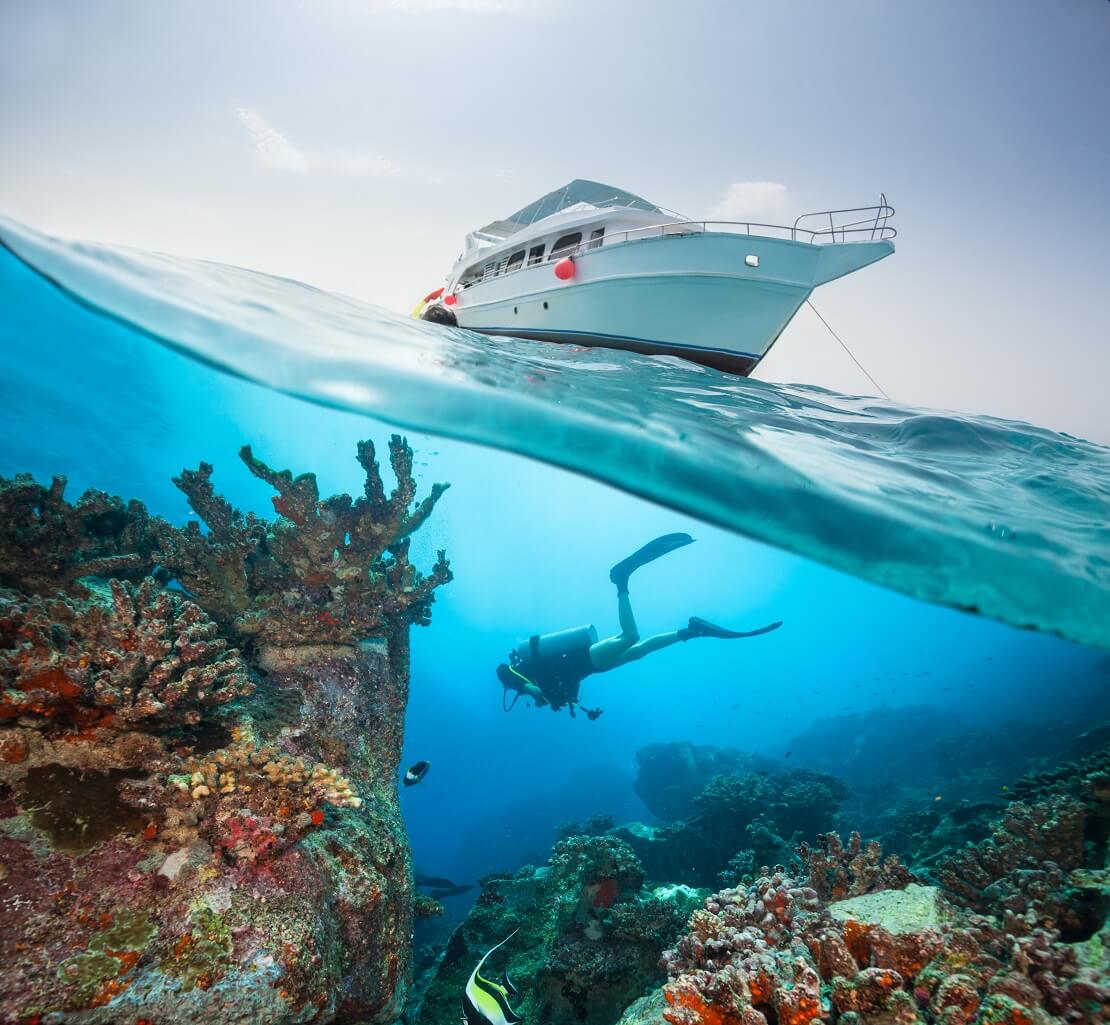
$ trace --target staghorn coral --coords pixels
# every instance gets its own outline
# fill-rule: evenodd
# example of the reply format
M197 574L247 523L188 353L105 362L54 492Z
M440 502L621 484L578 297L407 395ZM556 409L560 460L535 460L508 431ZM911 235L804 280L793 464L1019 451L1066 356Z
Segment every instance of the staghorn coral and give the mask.
M798 855L801 860L810 885L823 900L836 900L857 896L878 890L903 888L915 878L894 854L883 859L880 843L873 841L863 844L858 832L852 832L846 848L837 833L830 832L819 837L819 846L816 850L803 842L798 849Z
M163 590L155 580L148 578L138 585L114 579L109 582L109 601L96 594L87 598L35 597L21 602L9 592L0 595L0 720L19 720L28 726L65 725L157 728L199 722L203 711L253 692L252 678L240 655L218 636L217 627L196 604Z
M137 580L151 573L154 567L152 522L143 503L133 500L129 502L96 490L87 490L75 505L64 498L66 477L56 475L48 488L37 483L30 474L18 474L12 479L0 477L0 584L27 594L49 595L60 589L79 595L87 593L77 580L82 577L110 577Z
M250 471L279 492L272 502L281 519L269 524L253 516L240 514L213 490L209 463L174 480L210 530L204 535L195 522L181 529L162 525L158 558L230 634L280 646L323 643L352 644L368 636L388 635L401 626L428 623L435 588L452 578L443 551L428 576L420 575L408 560L409 536L424 523L448 485L434 484L429 495L414 506L416 488L412 473L412 451L404 440L395 434L388 445L397 487L387 497L372 443L365 441L358 445L358 459L366 474L364 494L356 500L345 494L320 500L315 475L272 470L245 446L239 454Z

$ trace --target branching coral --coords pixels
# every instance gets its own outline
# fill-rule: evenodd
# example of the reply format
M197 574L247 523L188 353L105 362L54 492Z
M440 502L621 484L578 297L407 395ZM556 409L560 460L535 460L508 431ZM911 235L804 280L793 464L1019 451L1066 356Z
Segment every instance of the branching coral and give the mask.
M18 474L12 479L0 477L0 585L15 588L26 594L51 594L60 589L83 595L78 578L85 576L122 578L136 580L148 575L154 567L152 523L142 502L128 501L90 489L74 505L65 500L66 477L56 475L48 488L36 483L29 474Z
M385 634L397 626L428 623L435 588L452 578L443 551L428 576L420 575L408 559L409 536L425 522L447 485L434 484L429 495L414 506L416 487L412 472L412 451L403 439L395 435L390 439L390 460L398 485L387 497L372 443L365 441L358 446L358 459L366 474L363 496L354 501L346 494L320 500L315 475L272 470L245 446L239 454L250 471L279 492L272 502L281 519L271 524L240 513L213 491L209 464L174 479L209 529L205 535L195 523L181 529L163 526L158 558L230 633L274 644L353 643L368 636Z
M952 899L965 906L985 913L997 905L1019 913L1028 913L1030 902L1036 900L1036 890L1044 888L1046 873L1071 871L1082 865L1085 810L1083 804L1069 797L1058 797L1034 804L1012 803L989 839L976 844L970 844L936 864L934 873Z
M138 585L114 579L109 582L110 601L96 594L88 598L36 597L21 602L10 593L0 595L0 720L20 719L27 725L58 723L132 728L140 724L147 728L198 723L202 711L250 693L254 686L239 653L218 636L217 627L198 606L164 590L149 577Z
M824 900L838 900L884 889L901 889L915 878L894 854L883 858L880 844L874 840L863 845L859 833L853 832L846 847L842 842L838 833L832 832L820 836L819 847L815 849L804 843L797 849L810 885Z

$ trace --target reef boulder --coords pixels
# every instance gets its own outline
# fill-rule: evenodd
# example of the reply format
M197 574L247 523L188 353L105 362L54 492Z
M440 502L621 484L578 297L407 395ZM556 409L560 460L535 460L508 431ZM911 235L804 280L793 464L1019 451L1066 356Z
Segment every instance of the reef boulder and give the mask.
M209 533L148 521L143 507L96 494L69 508L58 484L43 490L24 478L0 483L0 498L20 515L16 528L0 532L0 571L8 588L0 598L0 1023L194 1023L393 1022L400 1016L410 980L413 897L409 847L397 803L397 776L408 687L408 627L428 621L434 588L450 576L443 554L426 578L407 561L408 537L426 518L443 487L412 509L411 451L396 437L390 445L399 487L386 497L369 444L358 449L367 477L365 497L319 499L310 476L275 473L249 455L251 469L278 489L277 522L242 516L209 488L207 472L192 480L190 498L211 517ZM188 595L163 587L169 565L178 580L189 579Z

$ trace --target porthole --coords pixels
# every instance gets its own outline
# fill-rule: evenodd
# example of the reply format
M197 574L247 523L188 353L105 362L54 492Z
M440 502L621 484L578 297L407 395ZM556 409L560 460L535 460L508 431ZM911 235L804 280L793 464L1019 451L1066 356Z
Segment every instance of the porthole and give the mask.
M518 309L515 305L513 311L515 316L516 315L518 314Z
M548 301L544 301L543 303L543 307L546 311L549 307Z

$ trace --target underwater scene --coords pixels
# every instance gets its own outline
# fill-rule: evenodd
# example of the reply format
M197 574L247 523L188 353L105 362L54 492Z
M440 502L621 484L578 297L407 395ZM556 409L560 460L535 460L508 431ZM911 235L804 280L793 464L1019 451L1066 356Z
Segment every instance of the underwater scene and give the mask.
M346 1022L739 1025L1108 1022L1110 1011L1110 449L1029 425L735 377L678 359L487 337L396 317L371 306L240 268L54 239L0 220L0 1021L7 1023Z

